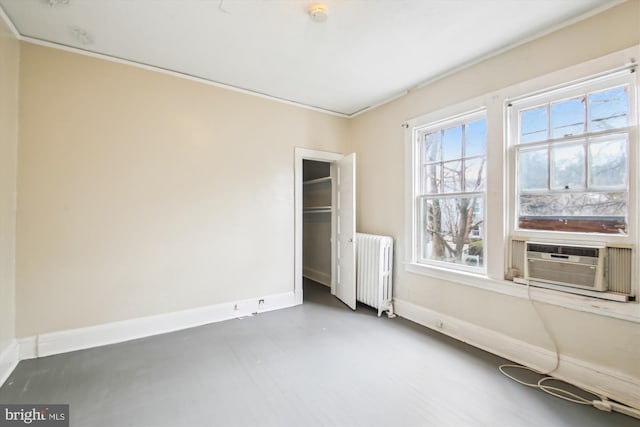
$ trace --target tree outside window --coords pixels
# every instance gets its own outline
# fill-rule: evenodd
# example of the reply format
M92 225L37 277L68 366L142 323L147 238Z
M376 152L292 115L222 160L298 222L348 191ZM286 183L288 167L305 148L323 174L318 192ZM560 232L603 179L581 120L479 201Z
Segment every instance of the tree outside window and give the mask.
M420 155L420 182L416 206L420 232L418 238L420 262L428 263L437 262L462 265L473 268L484 268L484 204L486 185L486 120L483 112L455 119L438 126L428 126L417 130L416 134Z

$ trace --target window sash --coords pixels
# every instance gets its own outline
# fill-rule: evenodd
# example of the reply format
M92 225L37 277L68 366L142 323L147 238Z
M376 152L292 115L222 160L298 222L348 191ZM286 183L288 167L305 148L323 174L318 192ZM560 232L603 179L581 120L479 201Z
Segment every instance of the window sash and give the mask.
M630 89L629 94L633 99L635 87L635 79L634 66L623 67L615 71L606 72L599 75L587 77L578 81L562 84L519 96L510 98L506 100L507 106L511 108L511 112L517 112L548 104L552 102L566 100L590 93L625 85L629 85ZM635 117L635 111L630 111L629 118L629 126L633 126L636 124ZM630 98L630 105L633 110L635 105L634 101ZM511 123L518 123L516 118L511 117Z
M636 91L635 75L628 69L585 79L577 83L559 86L507 101L508 133L510 141L512 168L512 224L510 229L514 232L558 231L573 236L582 231L579 225L572 229L569 225L566 229L548 228L523 228L523 219L533 219L521 214L523 209L521 197L528 197L537 195L561 198L564 193L568 197L585 197L626 200L625 216L602 216L604 225L608 221L620 225L614 218L623 218L624 224L622 237L632 236L634 224L630 223L630 216L635 210L635 199L630 193L630 182L636 176L630 164L638 148L631 145L637 136ZM522 142L522 113L544 105L548 116L553 105L581 98L584 118L578 118L582 127L581 133L553 137L552 118L547 116L546 127L547 137L543 140L532 142ZM567 189L559 187L560 181L553 185L554 174L552 152L558 149L583 146L582 156L575 160L581 164L582 183ZM627 121L625 126L602 130L594 128L591 122L599 116L594 104L599 94L611 90L613 103L620 98L629 102L626 111ZM520 174L525 170L520 160L523 153L532 153L536 151L546 152L546 176L537 182L531 181L532 187L523 188ZM616 177L607 177L603 171L623 160L624 164ZM598 161L603 159L594 155L599 149L606 153L609 148L611 166ZM612 236L613 227L604 227L603 235ZM575 221L589 221L590 216L580 218L574 209ZM617 156L612 149L619 143L623 151ZM615 88L625 88L624 95L617 96ZM576 165L572 175L567 175L567 180L578 176ZM571 223L571 214L564 218ZM593 228L590 232L597 233ZM610 110L616 112L616 107ZM535 173L530 171L533 178Z
M424 256L425 230L425 222L428 220L424 214L424 205L430 200L453 200L457 198L477 198L482 208L480 213L482 226L474 235L473 240L482 242L486 240L485 224L486 216L486 201L487 151L486 130L487 122L486 112L484 108L467 113L451 116L447 119L425 124L416 124L412 130L412 137L414 146L413 155L413 160L415 167L413 174L413 194L414 204L413 209L415 221L413 228L413 258L417 264L425 265L440 266L447 269L482 273L486 272L486 263L476 266L469 265L447 261L439 261ZM459 156L450 156L446 158L440 146L440 153L429 152L432 158L427 157L426 135L439 133L439 143L442 144L445 131L462 125L461 148ZM471 155L466 156L469 142L468 135L469 124L482 120L485 122L483 154L478 154L474 150ZM456 176L457 184L455 188L446 189L445 166L458 163ZM480 172L482 166L482 185L480 189L467 185L470 180L471 174ZM430 167L434 168L437 177L435 186L426 184L428 178L426 170ZM464 253L464 259L468 262L475 260L480 264L482 256L474 254ZM473 169L469 176L464 175ZM468 251L468 244L464 247Z
M636 126L628 126L609 130L594 132L588 132L583 134L557 138L553 138L529 143L517 143L511 145L514 147L527 148L533 147L567 143L575 142L583 140L591 140L618 134L625 135L629 135Z
M516 175L516 195L529 193L580 192L586 192L590 191L597 192L618 191L622 190L629 191L629 173L630 135L626 132L607 132L584 138L572 138L564 140L558 140L551 142L531 144L522 144L515 147ZM608 143L624 142L624 169L625 175L624 182L617 185L599 185L593 183L595 162L591 159L591 149L595 146ZM584 161L582 165L583 171L583 185L577 188L553 188L554 171L552 155L555 149L581 147ZM546 152L546 189L538 188L530 189L522 188L519 181L523 167L520 160L521 155L535 152Z
M416 197L416 236L415 259L418 264L440 266L444 268L459 270L478 273L486 271L486 262L484 262L486 251L485 243L486 239L485 225L486 221L486 197L485 192L472 192L468 193L462 193L439 195L424 195ZM430 234L426 227L429 220L424 212L427 201L452 201L460 198L475 199L476 207L480 206L481 211L480 215L481 221L474 225L481 231L473 237L473 242L465 242L462 247L457 247L453 234L442 233L442 229L438 230L442 240L447 242L442 246L441 258L426 256L425 251L435 250L427 245L431 242L428 236ZM470 238L472 234L472 229L466 239ZM474 241L476 252L472 251ZM477 244L479 241L479 250Z

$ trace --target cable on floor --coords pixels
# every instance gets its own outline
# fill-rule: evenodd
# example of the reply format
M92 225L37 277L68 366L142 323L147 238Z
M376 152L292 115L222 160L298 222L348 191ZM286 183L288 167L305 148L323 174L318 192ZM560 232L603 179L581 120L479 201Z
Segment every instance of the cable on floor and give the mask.
M572 384L550 376L528 367L520 365L510 364L504 364L499 366L500 372L509 378L518 383L525 386L535 388L551 395L573 403L590 406L605 412L616 412L640 419L640 410L631 407L614 401L609 400L606 396L602 396L594 393ZM507 372L508 369L519 369L528 371L544 376L536 382L532 383L524 381ZM595 397L593 399L589 399L572 392L563 388L544 384L549 381L553 381L562 382L574 387L584 393Z
M559 347L544 318L538 310L530 293L530 284L527 282L527 296L544 328L548 336L553 343L556 357L555 365L552 369L542 372L525 366L513 364L504 364L499 366L499 371L512 380L522 385L540 390L544 392L567 401L578 404L592 406L602 411L609 412L616 412L640 419L640 410L612 401L608 400L606 396L599 395L549 375L558 369L560 362ZM517 369L524 370L544 376L534 383L524 381L507 372L508 369ZM584 393L596 397L592 400L584 397L563 388L545 384L550 381L562 382L569 385L579 390Z

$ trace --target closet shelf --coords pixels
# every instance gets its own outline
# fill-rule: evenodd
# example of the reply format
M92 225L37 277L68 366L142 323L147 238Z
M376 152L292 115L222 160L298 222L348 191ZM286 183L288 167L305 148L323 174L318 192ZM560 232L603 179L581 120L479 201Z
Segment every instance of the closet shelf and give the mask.
M304 213L324 213L333 211L331 206L315 206L313 207L304 207L303 209Z
M331 177L329 176L325 177L323 177L315 179L308 180L303 182L304 185L309 185L322 183L331 181Z

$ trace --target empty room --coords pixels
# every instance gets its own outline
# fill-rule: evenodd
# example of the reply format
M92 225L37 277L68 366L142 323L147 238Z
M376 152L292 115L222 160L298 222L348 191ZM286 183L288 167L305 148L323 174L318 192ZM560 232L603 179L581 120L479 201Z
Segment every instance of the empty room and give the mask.
M622 426L640 426L640 174L639 119L640 0L0 0L0 426Z

